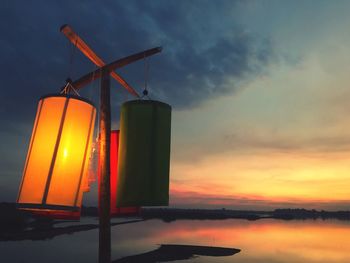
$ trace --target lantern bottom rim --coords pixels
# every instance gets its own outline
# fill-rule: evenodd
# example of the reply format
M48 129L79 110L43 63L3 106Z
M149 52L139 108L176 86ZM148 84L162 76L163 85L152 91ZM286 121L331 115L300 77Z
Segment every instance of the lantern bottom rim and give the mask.
M66 211L70 211L75 212L80 211L80 207L74 206L57 205L43 204L25 203L17 203L16 206L18 209L29 210L53 210Z

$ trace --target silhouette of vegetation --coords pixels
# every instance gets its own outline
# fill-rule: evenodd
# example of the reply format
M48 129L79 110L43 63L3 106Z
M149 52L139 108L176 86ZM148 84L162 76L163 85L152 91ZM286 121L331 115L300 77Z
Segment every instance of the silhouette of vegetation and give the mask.
M206 219L216 220L234 218L252 220L256 220L261 218L261 215L259 213L252 211L245 211L233 210L219 209L215 210L209 209L183 209L161 208L148 208L141 210L141 217L145 219L151 219L156 218L161 219L166 222L170 222L181 219L187 219L208 220Z
M162 244L158 249L148 252L136 255L124 257L116 260L112 261L112 263L124 263L141 262L146 263L165 262L179 260L185 260L190 259L196 256L211 256L215 257L224 256L231 256L241 251L242 250L233 248L213 247L204 246L184 245L166 245Z
M229 219L241 219L254 220L270 218L286 220L290 220L295 219L299 220L314 219L320 219L324 220L329 219L350 220L350 211L338 211L334 212L300 209L277 209L273 211L248 211L244 210L212 209L183 209L161 208L148 208L141 210L141 217L144 219L152 219L154 218L161 219L165 222L169 222L177 220L186 219L206 220L208 219L212 220Z
M295 219L299 219L303 220L310 219L320 219L324 220L328 219L349 220L350 220L350 212L348 211L339 211L331 212L322 210L320 211L315 210L297 209L276 209L276 210L272 212L273 218L280 219L290 220Z

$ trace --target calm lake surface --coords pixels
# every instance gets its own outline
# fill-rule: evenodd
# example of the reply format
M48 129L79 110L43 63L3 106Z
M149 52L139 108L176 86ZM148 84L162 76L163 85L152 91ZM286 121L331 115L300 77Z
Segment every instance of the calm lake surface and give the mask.
M302 262L333 262L346 263L350 262L350 222L334 220L320 221L322 220L288 221L268 219L253 221L231 219L227 220L180 220L169 223L158 220L153 220L114 226L112 230L112 259L115 260L122 257L148 252L157 249L160 244L178 244L228 247L241 249L240 253L227 257L216 257L200 256L187 260L171 262L238 262L242 263L269 262L291 262L295 263ZM62 235L45 241L18 241L0 242L0 262L97 262L98 252L98 229L66 235ZM96 219L84 219L78 224L86 224L97 223ZM116 219L112 222L125 221L130 219Z

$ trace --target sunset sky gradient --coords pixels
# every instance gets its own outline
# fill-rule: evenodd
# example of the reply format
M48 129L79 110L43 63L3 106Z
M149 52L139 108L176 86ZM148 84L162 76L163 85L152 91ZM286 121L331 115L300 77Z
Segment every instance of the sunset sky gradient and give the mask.
M350 203L350 66L350 1L109 1L33 1L23 4L18 1L5 1L0 11L2 36L0 41L2 85L0 97L1 142L0 155L0 201L15 201L28 145L37 102L40 96L58 91L69 73L74 80L95 67L77 51L72 53L71 48L58 28L67 22L107 62L160 44L165 50L150 60L149 85L151 97L173 105L171 169L171 205L177 207L191 207L249 209L270 209L282 207L301 207L334 210L349 209ZM144 78L144 63L140 62L118 71L138 91L142 90ZM117 128L120 102L131 98L113 81L112 93L113 103L113 128ZM97 82L86 88L82 95L97 102ZM96 204L96 185L85 200L87 206ZM74 65L68 64L73 53Z

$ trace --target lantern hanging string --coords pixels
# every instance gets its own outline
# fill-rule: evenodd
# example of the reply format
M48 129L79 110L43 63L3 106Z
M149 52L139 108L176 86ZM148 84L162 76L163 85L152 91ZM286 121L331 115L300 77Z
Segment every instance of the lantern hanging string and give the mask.
M94 66L93 69L93 73L91 77L91 82L92 82L90 90L88 97L92 102L93 99L93 94L98 87L98 86L94 80L95 75L96 71L99 67L98 66Z
M97 133L93 134L92 145L91 157L89 161L89 165L90 169L89 179L90 183L95 182L97 179L97 164L99 152L99 140L100 126L99 128L100 113L98 109L96 116L97 121L95 123L95 127L97 127L93 130ZM91 85L93 85L92 90L94 91L96 87L100 93L100 90L101 84L99 80L97 84L96 82ZM100 107L100 100L98 100L96 104L97 104L97 109L101 108ZM98 67L97 67L100 71L102 69ZM94 78L94 76L91 77Z
M72 83L71 79L68 78L66 81L66 85L65 86L61 91L60 93L63 94L67 95L68 94L72 91L76 94L75 95L79 96L80 98L80 94L78 92L71 83Z
M92 137L91 153L90 154L88 164L88 185L90 190L90 185L97 180L97 169L98 155L99 149L98 145L99 141L99 112L96 117L97 119L97 128L93 130L98 133L97 134L93 134ZM97 67L99 66L94 66L93 69L93 73L91 79L92 84L90 85L90 89L88 98L92 101L93 95L93 94L97 88L99 91L99 84L95 81L94 83L95 71L101 68ZM97 105L98 103L98 109L99 107L100 101L98 100Z
M72 90L76 95L80 97L80 94L78 92L70 82L70 90Z
M68 93L67 88L68 90L69 83L67 80L66 83L65 87L61 90L60 94L67 94Z
M149 68L149 64L147 59L144 55L144 85L143 96L141 98L147 97L149 100L150 98L148 94L148 82Z
M93 134L92 136L92 140L91 151L88 166L88 172L89 170L88 177L88 182L89 188L92 183L93 183L97 181L97 177L98 177L97 173L97 169L98 163L97 165L98 159L99 150L98 144L99 124L98 126L99 120L99 112L96 117L98 119L97 124L97 129L93 129L97 131L97 135ZM100 67L96 66L93 68L92 83L90 89L89 99L92 100L94 91L99 88L99 84L95 81L96 82L93 82L95 75L95 71ZM98 108L100 103L98 99Z
M100 120L100 111L98 110L97 119L97 127L96 131L97 131L95 142L99 143L98 142L99 138L100 128L98 124L99 124ZM98 81L98 83L96 85L100 93L101 91L101 81ZM98 100L97 105L97 109L99 109L100 109L100 102L101 104L100 100ZM99 68L100 71L103 69Z
M74 44L69 42L70 51L69 54L69 68L68 77L71 78L73 74L74 59L76 50L77 49L77 45L78 39L76 39L74 43Z

